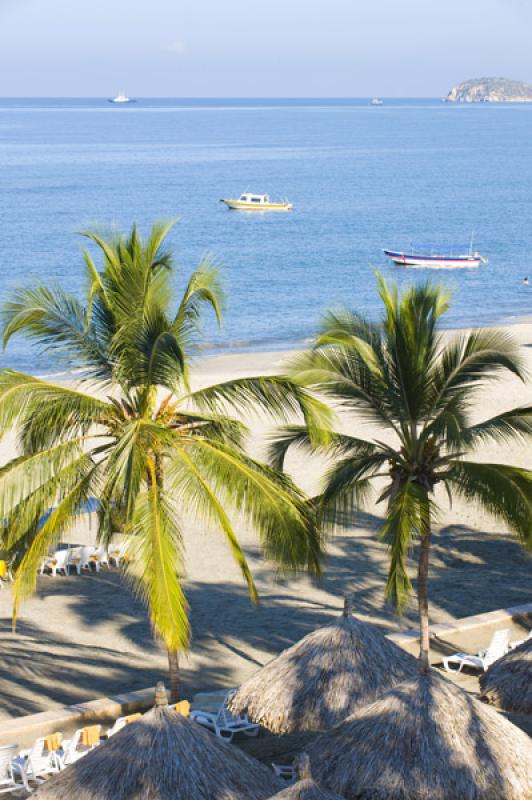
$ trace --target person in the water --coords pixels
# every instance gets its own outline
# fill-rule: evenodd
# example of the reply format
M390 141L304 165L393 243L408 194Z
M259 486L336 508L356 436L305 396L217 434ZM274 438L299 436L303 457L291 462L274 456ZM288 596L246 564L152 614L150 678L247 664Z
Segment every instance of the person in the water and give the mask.
M523 285L529 285L529 281L528 277L524 277L523 281Z

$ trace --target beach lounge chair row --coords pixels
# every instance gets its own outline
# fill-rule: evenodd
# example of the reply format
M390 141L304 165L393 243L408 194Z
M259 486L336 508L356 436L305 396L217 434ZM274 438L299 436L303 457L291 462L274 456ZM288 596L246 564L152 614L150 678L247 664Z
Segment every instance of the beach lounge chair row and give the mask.
M477 654L471 654L458 652L450 656L444 657L443 661L444 669L449 672L460 672L465 666L484 671L492 664L520 643L520 642L510 643L511 633L510 629L502 629L494 632L488 648L478 651Z
M62 734L57 733L44 737L39 737L29 750L18 752L17 745L11 745L0 748L0 794L23 788L28 792L32 791L33 784L39 785L48 777L65 768L89 752L100 743L100 734L101 726L96 725L77 730L71 739L63 741Z
M76 730L71 739L65 740L60 732L37 738L30 749L18 752L18 745L0 746L0 794L23 789L31 793L34 784L39 785L48 777L76 762L100 744L102 740L101 725L96 724ZM111 737L128 725L140 719L142 715L140 712L118 718L107 732L105 738ZM190 704L186 700L172 706L184 716L189 716Z
M94 568L98 573L103 565L108 567L112 564L118 567L127 559L127 541L118 545L110 548L90 546L86 546L61 549L42 559L39 570L41 575L48 571L55 578L60 572L67 576L73 568L79 576L82 570L90 570Z

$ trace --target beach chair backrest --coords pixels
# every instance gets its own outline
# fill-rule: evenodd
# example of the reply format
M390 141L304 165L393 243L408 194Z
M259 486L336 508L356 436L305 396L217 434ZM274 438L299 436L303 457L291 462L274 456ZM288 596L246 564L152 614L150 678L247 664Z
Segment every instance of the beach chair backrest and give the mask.
M94 551L94 546L84 546L80 548L80 554L81 562L82 566L87 565L89 562Z
M80 739L82 745L86 747L91 747L99 745L100 741L101 725L91 725L93 726L88 726L82 729Z
M63 761L65 765L69 764L74 758L79 745L82 732L83 729L77 729L70 740L67 745L64 754Z
M190 713L190 702L186 700L183 700L174 705L175 711L181 715L185 717L189 717Z
M0 747L0 785L12 782L11 763L13 759L17 756L18 746L16 745L9 745Z
M107 561L107 552L105 547L101 546L93 550L91 554L91 560L98 561Z
M47 769L50 763L51 755L46 748L44 737L39 737L34 743L28 754L28 759L32 773L36 775Z
M74 548L70 548L70 563L73 564L77 564L80 562L81 558L81 552L82 548L78 547Z
M55 563L56 569L65 568L69 564L70 558L70 551L67 549L64 549L53 552L52 559Z
M494 632L489 646L487 650L485 659L487 663L492 663L504 655L507 651L510 643L511 631L508 629L502 629Z
M62 732L56 732L46 736L44 740L45 749L50 752L54 752L61 749L62 741Z
M127 716L120 717L116 719L112 727L108 730L107 735L109 737L114 735L120 731L126 726L135 722L141 718L142 714L138 712Z

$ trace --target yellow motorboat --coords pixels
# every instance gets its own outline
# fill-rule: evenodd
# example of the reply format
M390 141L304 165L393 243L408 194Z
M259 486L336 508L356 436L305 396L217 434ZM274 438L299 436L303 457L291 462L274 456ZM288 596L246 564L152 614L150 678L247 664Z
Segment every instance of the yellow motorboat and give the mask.
M239 199L221 199L221 202L225 204L230 210L277 211L289 211L293 209L293 204L287 201L271 202L269 195L263 194L259 195L246 193L241 195Z

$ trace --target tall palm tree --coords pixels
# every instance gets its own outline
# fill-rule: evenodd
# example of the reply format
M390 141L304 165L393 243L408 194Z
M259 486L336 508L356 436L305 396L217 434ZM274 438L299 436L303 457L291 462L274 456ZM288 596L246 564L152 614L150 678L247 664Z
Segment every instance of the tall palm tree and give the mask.
M294 360L292 376L299 384L327 396L336 406L383 431L382 436L364 439L341 433L334 434L326 450L334 459L325 476L320 502L323 513L337 520L367 504L374 482L387 506L379 536L390 547L390 566L385 594L401 609L412 590L406 559L415 541L419 543L417 586L420 626L420 660L423 671L429 668L429 619L428 582L432 524L437 511L435 487L442 483L450 500L454 495L476 503L513 530L527 547L532 549L532 472L515 466L470 460L478 445L491 441L503 443L532 435L532 406L515 408L479 423L472 423L471 416L479 390L510 373L524 380L526 373L514 341L506 331L480 330L444 338L438 331L438 321L449 305L443 289L428 284L402 292L379 279L379 290L384 306L384 318L376 325L349 311L326 314L312 351ZM290 446L317 449L316 434L299 425L289 425L280 430L271 444L271 461L279 469Z
M208 259L193 273L178 303L173 305L172 256L163 243L173 224L155 226L145 242L135 227L129 236L107 239L93 233L85 234L100 251L103 265L99 271L89 252L84 250L86 285L84 302L56 287L20 288L2 310L4 346L16 334L23 334L67 368L79 370L80 387L72 388L8 369L0 371L0 435L15 427L21 452L0 470L0 519L5 519L3 546L20 554L14 585L14 621L21 602L35 590L39 562L75 521L81 506L90 496L99 499L99 540L107 544L117 528L129 535L127 576L148 607L153 630L167 648L173 697L178 689L178 654L189 642L188 608L183 589L184 559L182 533L186 515L194 514L223 534L255 601L258 593L230 517L232 513L247 517L259 534L265 555L286 569L319 572L321 540L307 499L284 474L251 458L243 448L247 428L230 414L231 410L257 406L276 416L301 411L312 429L320 430L327 412L304 390L282 377L233 380L192 393L189 384L190 361L201 339L200 321L205 307L221 318L222 295L218 272Z

